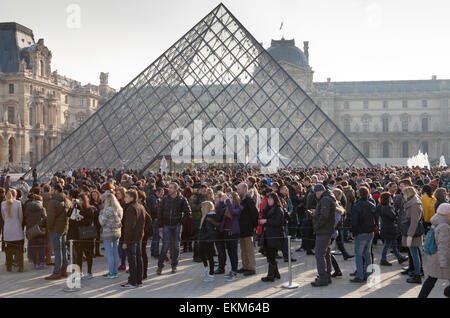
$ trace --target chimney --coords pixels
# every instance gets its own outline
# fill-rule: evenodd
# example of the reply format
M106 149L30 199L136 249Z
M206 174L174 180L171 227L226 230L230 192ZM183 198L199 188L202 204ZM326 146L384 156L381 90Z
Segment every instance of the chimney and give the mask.
M304 44L304 53L306 56L306 61L308 66L309 64L309 41L305 41L303 42Z
M327 79L328 84L329 83L331 82L331 78L329 76Z
M437 78L437 76L436 75L432 75L432 80L436 80Z

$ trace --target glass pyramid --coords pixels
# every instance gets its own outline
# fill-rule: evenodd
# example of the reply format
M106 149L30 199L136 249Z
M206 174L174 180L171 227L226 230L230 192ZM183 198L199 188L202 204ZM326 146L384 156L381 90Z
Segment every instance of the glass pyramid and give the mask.
M164 156L169 157L175 141L171 139L172 130L181 127L192 127L194 120L202 120L204 129L211 127L222 129L227 127L244 128L279 128L279 156L284 167L366 167L372 165L358 149L273 58L265 50L224 5L220 4L147 68L85 121L82 125L66 138L36 165L38 177L52 172L77 168L107 168L148 169Z

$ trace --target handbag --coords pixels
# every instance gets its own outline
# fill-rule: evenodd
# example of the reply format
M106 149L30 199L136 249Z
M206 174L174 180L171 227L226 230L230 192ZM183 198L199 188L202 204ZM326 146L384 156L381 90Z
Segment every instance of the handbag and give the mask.
M78 229L79 240L88 240L93 239L97 237L97 231L95 227L96 226L91 225L89 226L80 226Z
M26 237L28 241L32 240L38 237L45 236L46 233L44 228L42 231L38 224L36 224L30 228L27 228L26 233Z
M408 231L410 226L411 220L409 219L404 219L398 226L398 228L400 232L403 236L408 236ZM418 237L422 236L425 232L425 228L423 224L423 219L420 219L414 235L413 237Z

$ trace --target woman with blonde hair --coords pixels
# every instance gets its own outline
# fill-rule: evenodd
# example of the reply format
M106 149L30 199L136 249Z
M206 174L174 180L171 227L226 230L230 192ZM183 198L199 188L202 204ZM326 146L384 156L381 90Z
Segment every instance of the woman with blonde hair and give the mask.
M5 200L1 204L1 211L4 224L3 225L3 239L5 244L6 264L7 271L11 273L14 256L16 258L18 265L18 272L23 272L24 234L22 225L23 221L23 216L22 205L20 201L16 200L17 193L15 189L11 189L7 192Z
M199 241L199 253L204 265L205 271L205 276L204 281L214 281L214 244L216 237L216 227L220 225L215 212L214 205L211 201L205 201L201 203L201 209L202 217L200 222ZM208 267L208 261L209 263L209 270Z
M103 208L99 214L99 223L101 226L101 238L103 241L107 257L109 272L103 275L103 277L110 279L118 277L119 258L118 247L118 243L121 236L121 231L123 214L123 210L120 204L114 195L108 192L102 196Z
M415 189L411 186L407 186L402 191L404 197L405 203L404 207L405 211L404 219L402 223L407 226L409 222L408 229L404 228L402 232L402 245L408 247L413 262L414 270L411 277L406 280L409 283L421 284L421 256L419 248L423 245L423 228L423 224L421 224L423 217L422 203Z

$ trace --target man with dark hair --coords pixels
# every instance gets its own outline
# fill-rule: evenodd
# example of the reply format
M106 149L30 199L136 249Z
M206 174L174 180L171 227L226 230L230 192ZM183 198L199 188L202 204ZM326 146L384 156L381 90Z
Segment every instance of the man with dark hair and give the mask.
M145 221L146 213L145 209L142 205L137 203L138 194L136 190L128 190L125 195L124 199L126 204L124 209L124 213L126 216L124 223L124 238L122 248L127 251L127 256L129 264L129 274L128 281L120 286L123 288L133 289L142 285L143 274L142 245L142 240L144 236Z
M369 275L367 271L368 266L372 264L371 247L372 242L376 225L375 208L375 204L374 204L368 200L369 196L369 189L363 186L359 190L359 200L357 200L353 207L352 214L352 230L354 238L355 259L357 270L356 277L350 280L351 282L358 283L364 283L367 279Z
M241 204L243 207L239 220L240 232L240 236L241 258L243 267L237 273L242 273L246 276L254 275L256 272L256 262L254 250L253 239L254 233L257 226L258 218L259 213L253 200L248 190L248 185L245 183L240 183L237 187L237 191L241 199Z
M180 248L181 225L191 216L191 209L187 199L183 197L179 191L179 187L177 183L171 183L169 186L168 193L161 201L158 208L158 223L160 235L162 234L163 238L163 246L159 256L157 274L161 275L167 253L172 243L174 251L171 264L172 268L172 274L176 274L177 270L178 260Z
M194 238L193 247L193 258L194 262L202 262L199 251L199 245L198 236L200 229L200 224L202 216L201 209L201 205L203 201L206 201L206 191L208 187L203 183L198 189L194 190L192 195L189 199L189 204L191 208L192 226L193 230L192 237Z
M66 270L68 264L66 250L66 237L68 229L68 213L71 207L71 202L66 197L60 184L54 184L52 187L52 197L48 203L47 210L47 228L50 233L50 237L55 257L55 262L53 274L45 278L47 280L56 280L67 276Z
M317 268L319 276L311 285L315 287L326 286L331 283L331 250L330 248L332 235L335 231L336 198L321 184L316 184L314 188L314 192L317 199L318 203L313 216L313 225L316 236L315 253Z
M159 245L161 238L158 228L158 207L160 203L161 199L164 195L164 190L160 187L158 187L154 190L150 190L149 194L146 200L148 210L149 208L150 215L152 219L153 234L151 246L151 256L156 257L154 258L159 258Z

